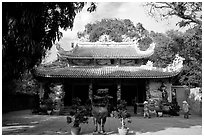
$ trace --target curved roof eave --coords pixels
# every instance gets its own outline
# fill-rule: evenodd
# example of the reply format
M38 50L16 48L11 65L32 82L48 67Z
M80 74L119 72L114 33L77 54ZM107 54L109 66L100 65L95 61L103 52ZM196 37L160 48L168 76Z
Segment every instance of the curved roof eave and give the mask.
M168 78L173 77L179 74L180 72L181 71L171 72L165 72L154 70L134 70L134 68L130 67L125 67L119 70L114 70L114 67L111 67L107 69L103 70L97 69L97 70L94 68L83 67L81 68L75 68L68 70L70 69L63 68L47 70L43 70L37 69L36 68L35 75L40 77L55 78Z

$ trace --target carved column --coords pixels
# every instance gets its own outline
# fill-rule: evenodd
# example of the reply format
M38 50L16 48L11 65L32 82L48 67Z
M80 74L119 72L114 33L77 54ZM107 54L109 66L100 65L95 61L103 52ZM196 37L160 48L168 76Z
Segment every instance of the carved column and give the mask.
M119 82L117 82L117 101L120 100L121 100L121 83Z
M167 101L172 102L172 87L171 89L172 85L172 84L170 80L169 81L169 88L168 86L169 92L169 100Z
M89 98L92 102L93 94L93 89L92 91L93 87L92 80L89 85Z
M150 99L151 97L149 86L149 80L146 80L145 84L146 88L145 86L146 90L146 100Z
M41 82L39 82L39 91L38 96L39 94L39 99L42 100L44 96L44 92L43 83Z

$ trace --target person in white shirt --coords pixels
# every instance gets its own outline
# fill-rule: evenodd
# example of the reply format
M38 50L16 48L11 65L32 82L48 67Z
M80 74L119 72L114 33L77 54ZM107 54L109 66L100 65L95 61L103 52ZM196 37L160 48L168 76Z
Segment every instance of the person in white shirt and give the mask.
M188 120L189 116L190 107L189 104L186 102L188 101L183 101L183 108L182 106L184 114L184 118L187 118Z

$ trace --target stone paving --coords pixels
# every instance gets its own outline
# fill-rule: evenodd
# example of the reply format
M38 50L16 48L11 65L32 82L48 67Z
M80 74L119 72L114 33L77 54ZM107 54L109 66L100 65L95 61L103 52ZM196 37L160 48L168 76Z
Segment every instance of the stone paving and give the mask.
M19 111L7 113L2 115L2 134L5 135L7 134L12 135L70 135L70 125L67 125L66 120L66 116L60 116L38 115L33 115L28 109L23 111ZM149 119L145 119L140 116L132 116L132 123L126 125L130 128L129 136L130 135L186 135L202 135L202 116L191 115L190 119L184 119L182 115L175 117L153 117ZM118 135L117 128L120 127L120 123L118 119L108 117L105 125L106 135ZM82 124L82 130L81 135L93 135L94 127L92 118L89 119L89 124Z

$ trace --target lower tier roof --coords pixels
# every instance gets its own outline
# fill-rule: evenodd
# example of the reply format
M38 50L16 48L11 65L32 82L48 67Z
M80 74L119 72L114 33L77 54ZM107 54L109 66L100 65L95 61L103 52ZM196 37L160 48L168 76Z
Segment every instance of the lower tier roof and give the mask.
M52 67L54 68L46 67L42 67L42 66L35 69L35 75L41 77L61 78L167 78L175 76L180 72L165 72L160 69L149 70L142 68L134 66L80 66L82 67L78 66L74 67L75 66L67 67L69 66L63 67Z

